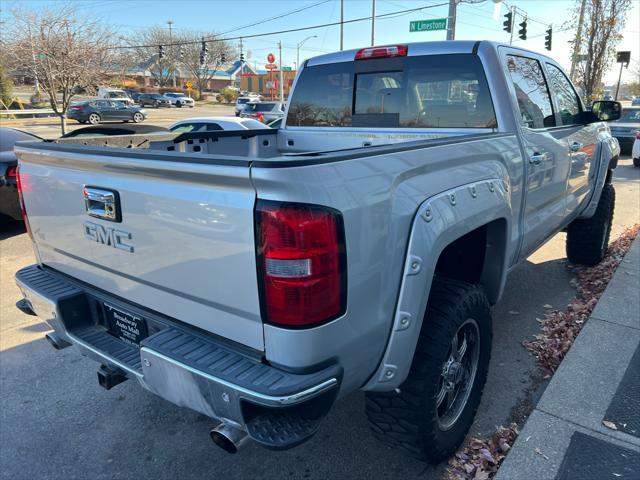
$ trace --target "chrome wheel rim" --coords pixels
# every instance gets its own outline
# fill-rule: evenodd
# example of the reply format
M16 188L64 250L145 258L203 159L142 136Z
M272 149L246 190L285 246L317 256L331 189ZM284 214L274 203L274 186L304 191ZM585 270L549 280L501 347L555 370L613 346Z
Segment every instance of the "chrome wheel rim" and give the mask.
M448 352L447 357L442 366L437 394L435 400L439 428L443 431L451 429L459 419L467 404L476 377L479 360L480 348L480 337L478 324L475 320L470 318L465 321L453 335Z
M99 121L99 117L95 114L91 114L89 117L89 123L93 124L97 124Z
M143 117L142 116L140 113L136 113L135 115L134 113L134 121L137 123L141 122Z

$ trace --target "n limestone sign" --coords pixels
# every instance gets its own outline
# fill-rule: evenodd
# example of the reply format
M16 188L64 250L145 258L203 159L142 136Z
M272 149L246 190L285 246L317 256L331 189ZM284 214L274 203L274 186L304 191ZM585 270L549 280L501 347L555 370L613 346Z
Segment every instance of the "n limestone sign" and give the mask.
M416 21L410 21L410 32L419 32L441 30L446 30L447 26L447 21L446 17L441 19L422 20Z

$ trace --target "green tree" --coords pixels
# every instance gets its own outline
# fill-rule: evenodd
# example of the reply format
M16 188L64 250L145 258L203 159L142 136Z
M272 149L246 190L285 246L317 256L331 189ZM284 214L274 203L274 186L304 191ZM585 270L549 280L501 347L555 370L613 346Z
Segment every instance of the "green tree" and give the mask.
M0 99L5 107L8 108L12 102L13 98L13 83L11 79L8 75L3 65L0 65Z

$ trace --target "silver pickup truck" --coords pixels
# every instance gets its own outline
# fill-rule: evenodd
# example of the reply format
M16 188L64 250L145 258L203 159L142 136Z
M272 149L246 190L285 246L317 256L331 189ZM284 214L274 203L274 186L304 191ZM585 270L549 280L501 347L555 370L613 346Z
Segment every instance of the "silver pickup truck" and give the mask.
M619 102L598 102L587 110L564 72L553 59L523 49L482 41L455 41L372 47L320 56L306 61L297 77L282 129L78 138L17 145L23 211L38 263L18 271L15 277L24 297L19 306L50 324L49 341L58 349L72 345L99 362L98 381L107 389L129 378L169 401L218 420L211 439L232 453L248 438L270 449L288 449L311 438L336 400L358 389L367 392L366 412L375 436L426 461L441 461L462 443L478 406L489 366L492 336L491 305L499 301L508 273L561 229L567 231L567 256L572 263L597 264L606 251L614 206L612 175L620 150L605 121L621 115Z

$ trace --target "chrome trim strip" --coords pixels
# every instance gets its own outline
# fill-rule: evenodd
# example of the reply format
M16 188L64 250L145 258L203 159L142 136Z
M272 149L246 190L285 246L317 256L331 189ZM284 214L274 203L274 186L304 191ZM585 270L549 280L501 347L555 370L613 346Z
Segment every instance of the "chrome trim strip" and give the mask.
M290 405L302 402L312 398L338 385L337 378L331 378L317 385L306 390L289 395L283 396L272 396L253 391L218 378L179 362L156 351L146 347L140 349L141 357L146 352L178 367L205 378L208 380L229 388L237 392L245 398L265 404L280 405Z

